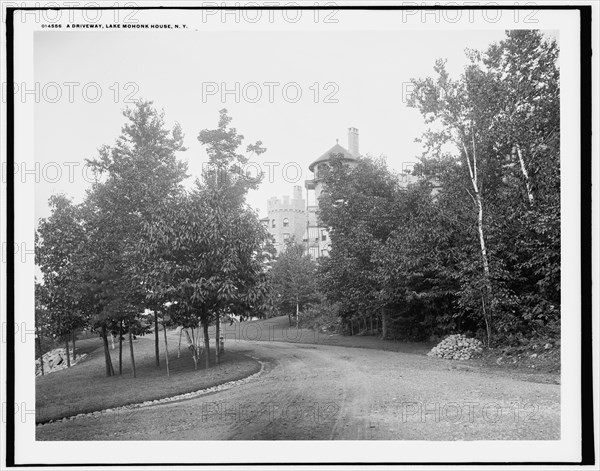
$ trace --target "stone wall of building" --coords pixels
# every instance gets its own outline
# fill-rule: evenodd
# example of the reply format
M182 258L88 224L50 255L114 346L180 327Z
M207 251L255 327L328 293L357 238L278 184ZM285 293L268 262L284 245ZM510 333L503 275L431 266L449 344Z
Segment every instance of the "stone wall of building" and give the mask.
M303 198L301 186L294 186L293 194L291 198L287 195L282 198L274 197L270 198L267 203L268 215L268 222L267 227L269 232L274 238L274 245L279 253L285 245L287 239L295 238L296 242L301 244L306 228L307 217L306 210L306 200Z

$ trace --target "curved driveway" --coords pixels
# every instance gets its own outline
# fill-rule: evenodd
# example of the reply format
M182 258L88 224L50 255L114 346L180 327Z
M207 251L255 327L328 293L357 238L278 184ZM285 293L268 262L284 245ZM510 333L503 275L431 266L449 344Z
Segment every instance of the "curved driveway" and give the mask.
M555 440L560 438L560 386L522 381L508 376L476 371L455 370L456 363L411 354L367 349L274 342L228 342L228 348L256 357L264 362L264 373L249 381L229 389L182 401L105 414L98 418L84 417L65 423L46 424L36 429L38 440L324 440L332 439L477 440L511 439L526 440Z

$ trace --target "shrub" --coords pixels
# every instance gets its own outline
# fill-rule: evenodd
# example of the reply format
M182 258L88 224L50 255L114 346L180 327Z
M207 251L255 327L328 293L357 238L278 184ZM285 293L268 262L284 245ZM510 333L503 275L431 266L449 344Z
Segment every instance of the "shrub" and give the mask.
M324 302L319 304L313 305L300 313L300 323L301 327L311 329L322 332L335 333L339 333L342 327L341 319L339 315L340 309L338 303L332 303Z

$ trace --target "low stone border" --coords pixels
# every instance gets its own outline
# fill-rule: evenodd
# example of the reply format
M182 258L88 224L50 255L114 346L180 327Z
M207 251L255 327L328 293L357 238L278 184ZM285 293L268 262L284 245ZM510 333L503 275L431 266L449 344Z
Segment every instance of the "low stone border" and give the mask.
M259 371L247 377L237 380L227 382L214 386L200 390L160 399L152 400L96 411L86 413L82 413L72 416L65 417L61 419L52 419L48 421L37 423L36 426L39 427L47 424L72 421L81 418L99 418L104 415L117 413L134 409L142 408L184 400L191 399L216 392L227 390L233 387L252 381L264 373L266 363L255 357L246 355L260 363L261 367Z

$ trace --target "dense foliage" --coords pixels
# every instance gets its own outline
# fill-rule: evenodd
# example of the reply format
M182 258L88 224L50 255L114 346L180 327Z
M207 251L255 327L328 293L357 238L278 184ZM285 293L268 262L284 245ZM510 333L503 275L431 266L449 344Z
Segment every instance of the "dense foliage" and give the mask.
M278 313L287 315L291 326L293 315L299 323L299 313L312 303L319 302L316 280L316 264L305 251L302 245L290 242L274 263L269 273L270 285L272 290L273 304Z
M66 339L77 328L86 327L99 333L103 340L107 377L115 374L108 345L108 337L111 333L119 336L119 374L121 366L123 336L128 334L134 374L135 366L132 338L148 332L153 324L157 334L160 323L191 328L204 327L207 367L210 360L209 352L208 325L219 321L220 314L229 310L258 312L262 310L268 287L263 248L268 238L255 213L245 205L245 196L248 189L257 187L259 180L247 178L238 170L248 159L236 151L244 138L230 125L231 119L222 109L217 129L200 131L198 140L206 147L211 166L189 192L182 187L187 167L175 155L184 150L182 132L178 124L170 131L165 127L163 113L158 112L150 102L141 101L123 113L128 120L114 146L100 148L98 158L88 161L98 177L82 204L76 206L64 195L51 197L52 216L41 221L37 232L36 261L44 278L37 287L38 319L44 325L45 334ZM259 155L265 151L260 141L247 147L247 152ZM159 336L156 335L156 363L159 367ZM193 358L197 364L198 349L194 349ZM197 337L193 343L199 346Z
M560 225L559 92L556 44L535 31L511 31L504 40L484 52L468 51L470 63L458 79L451 79L442 60L435 63L436 77L416 80L409 104L419 110L430 127L422 139L425 151L414 172L421 177L418 184L405 185L400 177L387 169L384 162L363 158L353 168L333 157L320 205L320 217L331 229L332 251L321 267L324 289L328 299L342 304L341 319L379 317L384 337L425 339L459 331L479 335L489 346L496 338L508 343L535 336L558 336L560 319Z

